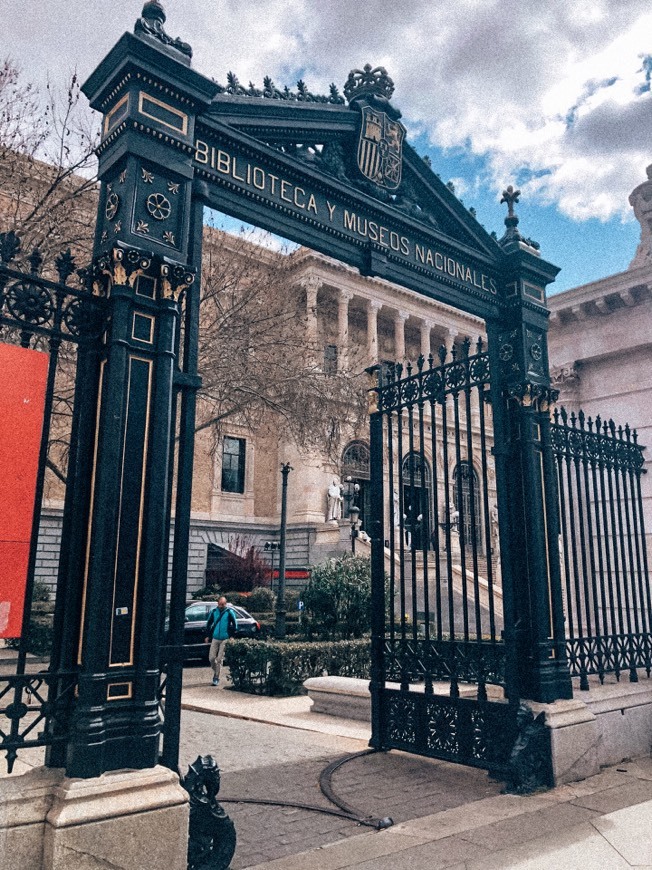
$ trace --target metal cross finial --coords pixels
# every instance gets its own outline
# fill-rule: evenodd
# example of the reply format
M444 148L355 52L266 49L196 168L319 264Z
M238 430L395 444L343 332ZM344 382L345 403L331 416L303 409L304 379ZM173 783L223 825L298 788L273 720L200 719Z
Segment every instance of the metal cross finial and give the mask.
M501 201L500 199L500 204L506 203L508 206L508 217L514 217L514 204L519 202L521 191L519 190L515 190L513 186L509 185L505 191L503 191Z

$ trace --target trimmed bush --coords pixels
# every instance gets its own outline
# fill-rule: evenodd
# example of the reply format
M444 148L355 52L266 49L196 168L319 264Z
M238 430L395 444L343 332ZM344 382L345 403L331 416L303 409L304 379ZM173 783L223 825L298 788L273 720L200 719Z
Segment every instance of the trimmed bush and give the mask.
M322 676L325 672L330 675L369 678L370 662L370 640L364 639L343 641L302 643L252 640L232 640L226 647L225 664L229 667L231 680L236 690L253 694L289 696L303 693L303 682L310 677Z
M223 593L229 604L242 607L250 611L249 596L241 592L234 591L231 591Z
M292 590L285 590L285 606L287 612L298 612L298 603L302 596L302 591L292 589Z
M274 610L276 597L270 588L263 587L257 587L253 589L248 598L248 603L245 607L252 612L265 612Z
M346 555L340 558L314 568L310 579L302 594L304 604L303 619L304 632L308 638L333 639L342 639L359 638L370 629L371 587L371 573L369 558Z
M192 599L197 600L209 600L207 601L217 600L222 594L218 586L209 585L195 590L192 594Z

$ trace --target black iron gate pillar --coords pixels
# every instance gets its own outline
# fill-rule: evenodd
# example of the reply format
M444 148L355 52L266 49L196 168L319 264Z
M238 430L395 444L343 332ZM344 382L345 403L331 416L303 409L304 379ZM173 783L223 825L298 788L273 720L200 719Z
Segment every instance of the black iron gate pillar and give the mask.
M101 185L93 264L94 279L109 298L109 323L102 350L96 406L83 409L94 418L91 481L87 523L70 544L73 551L84 551L83 570L68 585L77 587L82 599L76 654L79 671L78 695L66 760L68 777L93 777L112 769L154 767L158 762L160 720L158 708L159 654L168 562L174 380L177 359L180 297L194 281L188 251L197 247L190 238L194 120L216 93L216 85L190 69L190 47L164 34L159 4L148 2L133 34L125 34L82 88L93 106L103 114L102 139L98 152Z
M550 446L550 404L556 397L550 386L547 340L548 316L544 292L559 270L539 257L538 252L519 235L513 205L519 195L510 188L503 195L509 206L506 234L500 242L506 255L502 289L506 303L501 321L487 324L492 375L491 388L493 412L501 561L505 614L505 637L507 657L507 690L510 697L546 702L573 697L566 652L559 554L557 492Z

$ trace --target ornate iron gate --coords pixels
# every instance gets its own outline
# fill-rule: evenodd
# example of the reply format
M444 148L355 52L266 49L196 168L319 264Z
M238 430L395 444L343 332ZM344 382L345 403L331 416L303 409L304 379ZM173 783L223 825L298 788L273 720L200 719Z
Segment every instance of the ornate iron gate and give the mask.
M630 681L638 681L637 668L645 668L649 678L652 668L652 610L641 486L641 477L644 472L642 450L635 431L598 417L593 419L582 412L568 414L564 408L555 411L551 428L552 448L557 475L559 498L561 563L566 622L568 658L572 676L580 676L580 688L589 689L588 675L597 674L602 682L606 673L628 673Z
M373 570L384 572L386 592L382 618L386 631L380 656L381 684L375 698L375 744L506 772L517 729L516 720L517 698L510 683L503 631L505 615L502 579L491 555L498 545L495 468L491 452L493 438L489 355L479 340L473 354L468 340L448 357L443 347L437 360L420 358L415 367L398 365L380 372L377 391L379 425L372 427L372 503L382 518L382 505L387 505L382 563L377 560ZM479 484L466 489L460 468L473 469Z

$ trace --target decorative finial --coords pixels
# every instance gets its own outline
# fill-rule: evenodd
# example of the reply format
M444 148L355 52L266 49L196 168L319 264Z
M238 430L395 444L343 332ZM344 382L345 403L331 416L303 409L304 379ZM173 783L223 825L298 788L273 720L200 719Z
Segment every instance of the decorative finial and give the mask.
M514 186L509 185L505 191L503 191L501 201L500 199L500 204L506 203L508 206L508 217L511 218L516 217L514 213L514 204L518 203L521 194L521 190L514 190ZM518 219L515 220L518 224Z
M394 84L384 67L378 66L372 69L371 64L366 64L362 70L355 69L350 72L343 89L345 97L349 103L359 97L372 95L390 101L394 91Z
M506 203L508 207L508 214L505 220L506 231L498 243L502 246L514 242L526 245L539 257L540 244L532 239L523 237L518 228L519 219L514 210L514 205L519 202L521 191L510 185L502 192L501 204Z
M166 20L166 14L159 0L147 0L143 7L141 16L137 21L134 28L134 33L154 38L165 45L178 51L189 60L192 56L192 47L179 38L173 39L166 33L163 26Z

